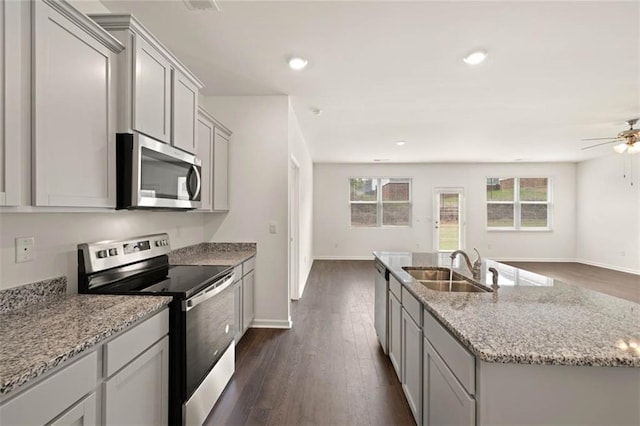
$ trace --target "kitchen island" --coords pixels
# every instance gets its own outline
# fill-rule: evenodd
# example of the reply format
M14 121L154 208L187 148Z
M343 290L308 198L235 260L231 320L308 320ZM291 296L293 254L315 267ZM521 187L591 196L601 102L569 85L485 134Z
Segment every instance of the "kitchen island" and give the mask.
M640 347L640 305L568 284L489 260L482 261L480 279L473 280L468 270L456 261L452 269L461 276L490 290L492 275L488 268L495 268L499 275L497 292L447 292L431 290L412 277L403 267L451 268L450 254L394 252L374 252L389 273L388 320L389 351L418 424L438 424L453 419L460 424L640 424ZM414 343L418 337L425 340L421 346ZM421 383L416 382L417 375L423 379Z

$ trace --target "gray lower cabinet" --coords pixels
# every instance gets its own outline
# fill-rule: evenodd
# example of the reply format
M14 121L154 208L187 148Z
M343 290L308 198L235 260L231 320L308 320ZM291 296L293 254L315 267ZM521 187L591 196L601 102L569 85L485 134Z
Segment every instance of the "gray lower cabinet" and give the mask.
M255 257L253 257L240 264L235 267L235 273L238 284L234 291L235 297L235 319L238 326L235 337L236 343L240 340L246 331L251 325L255 317L255 283L254 281Z
M401 303L397 298L394 293L390 291L389 294L389 315L388 319L389 345L389 357L399 379L401 379L402 367L402 360L401 356L402 352L402 341L401 337L402 327L402 307Z
M3 425L92 425L96 424L113 425L157 425L168 424L168 308L160 312L100 345L85 355L75 357L58 367L45 378L16 391L16 395L11 394L0 402L0 420Z
M401 327L402 333L402 347L401 351L402 357L402 376L401 378L402 388L415 420L418 425L422 420L422 369L423 365L422 352L422 329L413 319L409 314L407 310L402 307L402 323Z

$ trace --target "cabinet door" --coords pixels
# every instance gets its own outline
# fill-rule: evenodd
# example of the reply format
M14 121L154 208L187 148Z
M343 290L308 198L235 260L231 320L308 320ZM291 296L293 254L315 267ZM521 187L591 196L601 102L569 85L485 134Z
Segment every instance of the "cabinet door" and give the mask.
M240 280L235 284L234 293L234 321L236 325L236 333L234 337L236 344L240 339L244 333L244 329L242 321L243 320L242 307L242 294L243 292L242 279L238 279Z
M113 76L116 53L44 2L34 2L34 26L33 31L34 50L33 79L34 115L35 206L115 207L115 82Z
M421 424L422 418L422 364L423 360L422 351L422 330L413 320L407 311L403 307L402 312L402 348L401 352L402 356L402 387L417 424Z
M213 123L205 117L199 114L197 126L197 131L196 135L197 143L196 155L202 160L201 177L202 184L201 187L201 208L198 210L209 211L212 209L212 167L214 135L215 129Z
M172 144L176 147L191 153L196 153L196 125L198 113L198 89L193 83L177 70L173 70L172 89Z
M402 363L401 355L402 351L401 346L401 325L402 317L401 304L392 292L389 292L389 316L388 318L389 322L388 326L389 336L389 357L399 379L401 379L401 369Z
M168 336L166 336L125 367L110 379L104 383L105 418L104 423L108 425L156 425L167 424L168 418Z
M243 302L243 331L247 330L251 324L255 316L254 313L254 272L252 271L243 277L243 292L242 296Z
M423 385L424 389L423 408L423 425L436 426L471 426L475 424L475 417L476 411L475 400L466 393L463 388L430 344L427 339L424 339L424 376Z
M215 133L214 152L213 185L213 210L218 211L229 211L229 205L229 136L217 129Z
M92 426L96 424L96 394L94 392L81 401L57 419L49 424L51 426Z
M171 66L167 59L159 52L140 37L134 37L135 46L134 73L134 81L132 93L133 110L132 125L133 129L163 142L170 143L171 129Z

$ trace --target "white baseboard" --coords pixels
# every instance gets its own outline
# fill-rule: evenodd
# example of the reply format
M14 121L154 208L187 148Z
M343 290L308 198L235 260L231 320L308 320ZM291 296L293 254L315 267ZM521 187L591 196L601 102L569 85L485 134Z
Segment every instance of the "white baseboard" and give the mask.
M582 259L576 259L575 262L584 264L613 270L637 275L640 275L640 271L634 269L616 266L603 263L590 261Z
M292 329L292 322L290 316L288 320L278 320L258 319L254 319L250 326L252 328L264 328L287 329Z
M374 260L374 256L372 255L368 255L370 256L314 256L314 260Z
M576 262L576 259L572 258L519 258L513 257L515 258L501 258L487 257L488 259L497 261L498 262L559 262Z

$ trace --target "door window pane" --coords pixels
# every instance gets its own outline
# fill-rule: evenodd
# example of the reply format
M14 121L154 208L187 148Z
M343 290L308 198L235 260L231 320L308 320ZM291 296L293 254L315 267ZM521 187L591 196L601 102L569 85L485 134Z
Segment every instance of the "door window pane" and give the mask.
M439 204L438 251L453 251L460 248L460 224L459 220L460 212L460 195L456 193L441 193L439 199Z
M548 201L548 178L520 178L520 201Z
M377 183L375 179L361 178L350 179L350 201L377 201Z
M514 204L487 204L487 221L488 227L514 227Z
M382 221L384 226L409 226L410 218L410 203L382 203ZM383 189L384 192L384 186Z
M487 201L514 201L514 192L515 178L486 178L486 187Z
M377 227L377 204L351 204L351 225L355 227Z
M530 204L521 204L521 227L539 227L546 228L548 225L548 208L547 204Z

